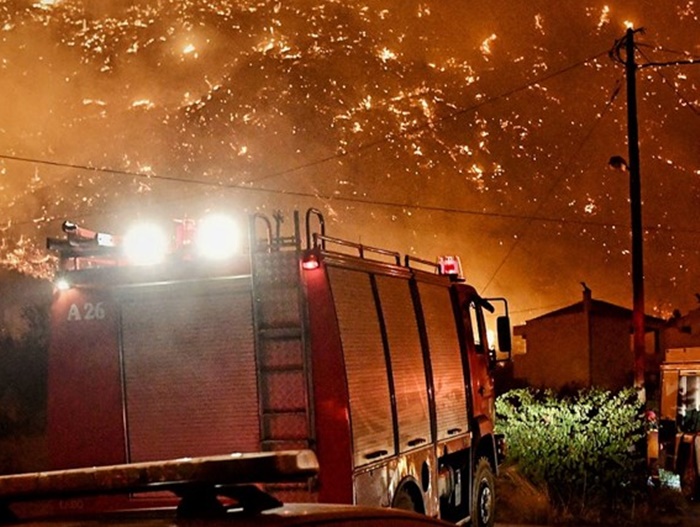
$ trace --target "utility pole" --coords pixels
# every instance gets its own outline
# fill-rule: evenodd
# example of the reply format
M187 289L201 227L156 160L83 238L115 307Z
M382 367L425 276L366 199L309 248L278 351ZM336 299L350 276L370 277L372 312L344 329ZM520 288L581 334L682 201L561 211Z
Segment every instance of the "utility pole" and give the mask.
M644 399L646 354L645 345L645 310L644 287L643 254L643 234L640 165L637 112L636 87L636 71L634 35L637 30L628 27L624 41L626 54L625 61L627 96L628 144L629 165L628 163L631 215L632 265L633 317L634 385Z
M641 189L636 90L636 70L645 67L657 67L699 64L700 59L692 59L661 62L647 62L641 65L635 63L635 50L634 35L638 32L643 32L643 28L634 29L628 28L624 37L618 40L610 53L610 58L625 65L627 93L628 145L629 164L619 156L613 156L610 160L611 167L626 168L629 174L631 217L632 251L633 320L634 385L638 390L641 397L645 400L645 365L646 361L645 338L645 311L643 257L643 235ZM620 57L624 46L625 58Z
M619 156L610 157L609 164L615 168L626 170L629 174L629 184L631 215L631 245L632 263L631 267L633 298L633 312L632 317L633 335L634 385L642 401L646 402L645 383L646 356L645 343L645 311L643 257L643 235L641 189L636 90L636 73L638 66L635 60L635 51L634 34L642 29L627 28L625 37L617 41L610 54L612 58L625 65L627 94L628 154L629 163ZM625 53L624 61L621 55L623 46Z

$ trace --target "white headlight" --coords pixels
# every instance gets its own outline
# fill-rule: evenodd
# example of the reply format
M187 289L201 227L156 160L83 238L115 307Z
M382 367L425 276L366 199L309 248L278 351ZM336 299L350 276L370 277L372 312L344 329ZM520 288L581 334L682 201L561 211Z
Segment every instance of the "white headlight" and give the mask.
M167 237L163 231L157 226L153 224L139 224L134 226L128 231L123 240L123 244L125 255L129 262L136 265L150 265L162 262L165 258L168 248L168 242Z
M71 288L71 285L69 281L64 277L59 277L55 280L54 284L56 288L60 291L65 291Z
M198 223L196 234L196 244L198 253L204 257L212 259L223 259L231 257L238 249L239 239L238 227L232 218L222 215L212 215L204 218Z

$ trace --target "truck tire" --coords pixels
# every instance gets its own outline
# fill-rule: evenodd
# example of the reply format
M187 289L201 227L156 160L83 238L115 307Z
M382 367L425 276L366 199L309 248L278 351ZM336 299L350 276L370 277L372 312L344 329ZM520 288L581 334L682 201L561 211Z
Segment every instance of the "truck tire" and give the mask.
M495 477L491 465L486 457L481 457L477 459L474 481L474 489L471 522L472 527L493 527L495 523Z

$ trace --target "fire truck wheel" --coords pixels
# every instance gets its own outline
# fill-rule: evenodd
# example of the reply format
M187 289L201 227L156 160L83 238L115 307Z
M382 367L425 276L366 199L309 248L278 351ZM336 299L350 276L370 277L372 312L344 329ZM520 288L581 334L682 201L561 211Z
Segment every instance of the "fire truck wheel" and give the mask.
M492 527L495 523L495 480L492 468L487 458L481 457L477 460L474 482L474 490L472 516L472 527Z

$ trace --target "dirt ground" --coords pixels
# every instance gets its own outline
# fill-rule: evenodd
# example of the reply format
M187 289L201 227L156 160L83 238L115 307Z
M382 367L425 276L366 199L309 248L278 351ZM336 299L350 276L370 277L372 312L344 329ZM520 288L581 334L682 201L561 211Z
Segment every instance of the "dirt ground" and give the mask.
M594 525L604 525L605 518L601 517L596 519L593 513L587 522L582 523L574 519L564 519L555 515L551 508L547 494L543 489L534 487L511 468L502 471L497 480L497 506L496 521L498 527L563 525L567 527L588 527ZM629 517L618 517L614 524L623 527L634 527L638 526L651 527L700 527L700 502L690 502L684 498L679 489L667 488L659 491L651 503L646 503L626 512Z
M680 515L679 519L681 527L700 527L700 503L693 503L688 505L686 510Z

